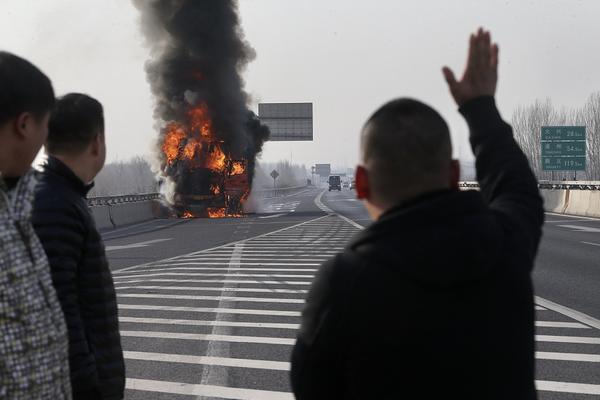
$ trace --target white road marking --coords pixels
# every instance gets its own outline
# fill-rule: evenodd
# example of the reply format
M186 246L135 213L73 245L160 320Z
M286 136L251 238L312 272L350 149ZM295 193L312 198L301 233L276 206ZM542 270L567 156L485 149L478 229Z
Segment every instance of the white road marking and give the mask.
M535 306L535 310L539 311L543 311L547 310L547 309L540 306Z
M558 225L556 226L565 228L569 229L573 229L571 230L587 233L600 233L600 228L596 228L587 226L577 225Z
M311 285L312 282L308 281L279 281L257 280L236 280L228 279L224 280L218 279L135 279L133 280L119 281L119 284L127 284L149 282L171 283L175 282L196 283L213 283L236 284L247 284L270 285Z
M293 346L297 339L287 338L265 337L230 335L201 334L189 333L150 331L135 331L120 331L121 336L126 337L152 338L163 339L187 340L202 341L222 341L236 343L243 343L266 344Z
M278 329L298 330L300 324L280 323L245 322L238 322L219 320L201 320L179 319L155 318L127 317L123 316L118 318L120 323L156 324L158 324L192 326L217 326L232 327L255 328Z
M297 317L301 317L301 312L297 311L270 310L248 309L218 308L189 307L179 306L167 306L149 305L127 304L121 304L117 307L121 310L141 310L160 311L183 312L210 313L218 313L242 315L257 315L274 316Z
M600 243L595 243L583 241L580 242L586 244L594 246L596 246L600 247Z
M590 329L590 327L576 322L569 322L547 321L535 321L535 326L538 327L564 328L583 329Z
M172 267L170 268L158 268L142 269L134 271L130 271L130 273L139 272L167 271L184 270L209 270L213 271L226 270L226 268L220 267L212 267L214 268L206 267ZM315 268L289 268L291 269L285 268L240 268L236 270L243 271L262 271L287 272L285 271L294 272L314 272L318 270Z
M153 294L121 293L117 293L117 297L122 298L140 298L163 299L186 300L196 300L217 301L224 300L238 302L274 303L304 304L305 300L296 298L275 298L253 297L211 296L182 295L160 294Z
M230 367L261 369L286 371L290 371L290 362L285 362L261 360L233 358L205 356L199 356L175 354L170 354L149 352L123 351L125 359L178 363L210 365L216 365Z
M280 217L288 214L286 213L278 213L280 214L276 214L264 216L260 216L257 218L263 219L267 219Z
M139 248L151 246L153 244L166 241L172 240L172 238L164 238L162 239L156 239L143 242L135 243L126 245L122 245L106 246L105 249L107 251L121 250L126 249Z
M188 291L212 291L235 292L246 292L269 293L278 293L301 294L307 294L307 290L286 289L270 288L271 289L263 288L235 288L213 287L200 287L170 286L119 286L115 289L119 290L142 289L147 290L165 290Z
M128 378L126 381L126 388L132 390L155 392L171 394L189 395L216 398L235 400L294 400L293 394L285 392L268 391L242 388L235 388L211 385L201 385L173 382Z
M539 305L551 310L557 312L584 324L595 328L600 330L600 320L594 318L586 314L558 304L546 299L536 296L534 301Z
M600 395L600 385L594 384L586 384L566 382L550 381L540 380L536 380L536 387L538 391L548 391L555 392L583 394Z
M314 201L315 205L323 211L330 214L334 215L342 219L351 225L359 229L364 229L364 226L363 226L348 218L340 214L335 212L324 204L322 202L322 197L326 192L324 189L315 199Z
M132 275L122 276L115 277L115 280L132 279L143 277L164 276L184 276L188 277L191 276L214 277L250 277L257 278L261 277L268 278L305 278L310 279L314 278L314 274L306 275L278 274L244 274L235 272L231 273L225 273L227 272L219 273L183 273L166 272L162 273L152 273Z
M567 343L592 344L600 344L600 338L596 337L590 337L568 336L563 336L541 335L536 335L535 337L536 341L544 342Z
M283 265L298 266L319 266L319 263L281 263L277 262L273 263L244 262L240 262L241 265L255 265L259 266L263 265L268 266L279 266ZM224 262L186 262L182 263L162 263L156 265L227 265L230 263Z
M600 363L600 354L587 354L573 353L551 352L536 352L535 354L537 359L549 360L572 361L585 362L589 362Z
M572 215L566 214L556 213L550 212L546 212L546 214L555 216L571 218L575 219L584 220L596 221L600 222L600 218L589 217Z

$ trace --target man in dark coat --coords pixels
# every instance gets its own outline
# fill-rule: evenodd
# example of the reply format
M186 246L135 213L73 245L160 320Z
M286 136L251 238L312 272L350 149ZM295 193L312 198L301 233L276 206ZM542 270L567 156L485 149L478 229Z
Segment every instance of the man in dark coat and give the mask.
M36 193L33 216L33 224L50 262L52 278L66 319L69 336L69 353L73 398L85 400L102 399L122 399L124 394L125 376L124 361L120 338L115 290L106 257L103 243L87 205L86 196L92 186L91 182L102 168L105 160L104 122L102 105L93 98L80 94L69 94L59 99L49 121L49 132L46 147L48 157Z
M511 127L502 120L494 101L497 77L498 47L491 44L489 32L480 31L471 37L468 65L459 82L447 67L444 72L452 94L470 129L470 140L475 156L480 191L458 191L459 167L452 159L449 130L443 119L435 110L415 100L399 99L384 105L366 123L361 136L362 164L356 170L357 195L362 199L375 222L356 237L343 253L321 267L310 290L302 317L301 327L292 357L292 386L297 399L512 399L535 399L534 370L534 309L531 273L540 238L544 215L536 180L523 153L513 138Z

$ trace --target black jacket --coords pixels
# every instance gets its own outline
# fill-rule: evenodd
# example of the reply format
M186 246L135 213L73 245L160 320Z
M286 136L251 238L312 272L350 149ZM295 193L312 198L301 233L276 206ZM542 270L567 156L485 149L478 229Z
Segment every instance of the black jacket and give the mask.
M125 376L124 361L120 338L115 290L105 253L104 246L86 202L86 196L89 189L63 162L50 156L36 189L33 217L34 227L49 259L52 277L68 326L71 379L75 399L122 399L124 394Z
M534 372L534 307L531 274L540 238L544 215L536 180L524 155L514 140L510 126L503 122L490 96L469 101L460 110L468 122L481 192L448 190L430 193L389 211L355 238L345 251L320 269L309 293L303 314L301 328L292 356L292 386L297 399L512 399L535 399Z

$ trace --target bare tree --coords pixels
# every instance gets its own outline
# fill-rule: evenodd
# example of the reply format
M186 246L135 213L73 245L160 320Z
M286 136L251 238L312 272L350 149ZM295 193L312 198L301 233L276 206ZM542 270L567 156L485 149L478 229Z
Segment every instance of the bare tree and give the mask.
M90 194L91 197L96 196L108 196L134 194L149 193L158 191L155 175L152 171L149 163L142 157L137 156L125 162L121 161L107 164L95 179L95 185Z

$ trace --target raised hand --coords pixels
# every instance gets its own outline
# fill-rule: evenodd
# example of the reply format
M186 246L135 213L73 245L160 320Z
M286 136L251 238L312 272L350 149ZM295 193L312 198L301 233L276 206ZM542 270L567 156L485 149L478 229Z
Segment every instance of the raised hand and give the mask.
M499 51L497 44L492 44L490 32L480 28L477 33L470 35L470 43L467 64L461 80L457 81L453 72L449 67L445 66L442 71L447 82L451 93L457 104L461 106L468 101L474 98L482 96L493 96L496 90L497 80L498 53Z

